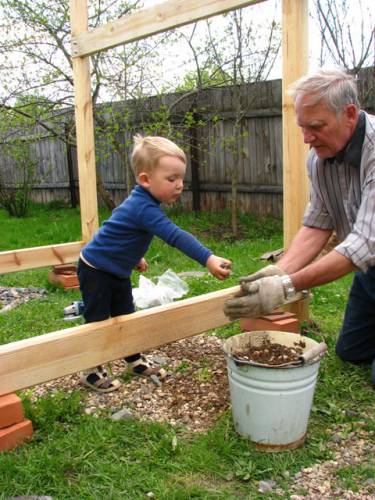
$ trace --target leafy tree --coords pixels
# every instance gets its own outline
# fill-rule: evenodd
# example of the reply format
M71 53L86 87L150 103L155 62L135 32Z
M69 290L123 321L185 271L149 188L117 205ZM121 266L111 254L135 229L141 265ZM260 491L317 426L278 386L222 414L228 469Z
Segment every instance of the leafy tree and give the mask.
M0 0L0 10L2 14L0 28L3 35L0 40L0 74L2 85L0 108L25 115L25 110L19 104L19 98L37 92L45 97L40 103L40 113L34 113L30 118L50 133L71 145L75 145L73 108L74 102L72 63L70 55L70 26L69 3L64 0L49 2L45 0ZM165 42L162 37L155 37L94 55L91 59L91 77L93 94L94 118L97 128L97 145L103 144L98 138L104 130L107 138L123 163L128 189L130 184L130 176L127 151L119 137L117 112L108 114L107 110L97 104L101 102L132 98L144 95L153 88L153 77L151 60L159 57L158 45ZM96 0L89 3L89 27L93 28L133 12L143 4L138 0L124 1ZM97 172L98 192L110 209L115 205L104 188L99 174ZM131 118L128 113L125 120L122 116L120 123L130 129ZM97 153L107 154L105 150Z
M22 217L26 215L29 207L31 191L35 178L35 173L37 162L35 151L32 147L28 138L30 126L33 122L32 116L40 114L41 103L46 100L38 97L22 97L17 103L20 113L14 114L11 109L0 109L0 148L2 159L2 163L7 166L7 171L0 171L0 205L4 207L11 216ZM9 176L9 169L13 171ZM9 183L9 177L11 177L11 183ZM39 138L34 137L33 141Z
M221 87L225 86L230 79L229 75L222 71L220 67L204 68L199 74L200 82L198 82L198 73L194 71L190 71L184 75L182 83L177 86L176 89L177 92L186 92L191 91L195 89L199 86L202 88L215 87Z
M188 96L204 88L231 85L235 94L236 107L233 120L233 134L225 138L221 146L232 155L232 167L230 172L231 182L231 196L232 230L234 237L238 237L238 224L237 220L238 202L238 173L237 166L244 151L244 139L247 135L244 125L244 117L251 104L251 100L245 103L241 90L241 84L266 80L270 73L279 54L281 43L281 25L273 19L262 19L262 23L256 22L252 14L254 7L232 11L222 17L219 27L215 21L209 21L205 23L206 29L204 33L198 33L197 24L181 32L181 38L184 39L192 54L192 59L195 69L186 74L182 85L176 88L180 90L189 90Z

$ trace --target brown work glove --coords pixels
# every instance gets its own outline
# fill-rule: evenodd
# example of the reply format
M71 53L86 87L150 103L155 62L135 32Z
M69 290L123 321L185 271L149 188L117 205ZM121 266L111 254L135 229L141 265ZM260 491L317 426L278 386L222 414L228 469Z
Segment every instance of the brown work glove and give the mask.
M282 269L275 265L269 265L256 272L247 276L239 278L239 282L242 290L246 293L248 288L249 284L262 278L272 276L282 276L286 274Z
M301 299L303 296L302 292L288 293L288 299L286 288L282 281L282 277L275 275L273 276L265 277L246 284L246 291L243 289L231 299L227 299L224 304L224 313L231 321L244 317L258 317L272 312L277 307L290 302Z

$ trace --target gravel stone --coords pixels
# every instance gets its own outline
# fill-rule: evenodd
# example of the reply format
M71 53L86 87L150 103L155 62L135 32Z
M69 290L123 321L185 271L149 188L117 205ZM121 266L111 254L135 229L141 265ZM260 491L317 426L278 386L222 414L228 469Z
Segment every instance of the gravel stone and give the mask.
M0 287L0 314L3 314L19 305L28 301L32 299L44 299L47 293L45 289L39 289L35 287L31 286L26 288L14 287Z

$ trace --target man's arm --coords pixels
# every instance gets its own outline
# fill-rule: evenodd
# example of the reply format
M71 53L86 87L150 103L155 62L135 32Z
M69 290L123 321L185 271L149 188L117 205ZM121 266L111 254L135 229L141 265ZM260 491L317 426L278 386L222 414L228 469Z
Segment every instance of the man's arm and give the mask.
M349 273L357 270L356 266L347 258L335 250L332 250L322 258L300 270L289 275L296 290L310 289L310 288L331 282Z
M277 262L277 266L286 272L290 277L296 290L309 289L335 280L357 269L349 259L338 252L333 250L315 262L312 262L322 250L329 239L332 231L303 226L292 241L291 245L285 255Z
M299 298L301 294L300 290L307 289L333 281L343 276L356 269L352 262L347 258L333 249L331 252L315 262L292 274L283 276L275 275L261 278L252 282L247 282L241 286L242 291L231 299L226 300L224 304L224 313L232 320L244 317L258 317L271 312L277 307ZM294 286L295 290L292 296L288 296L289 289L285 288L286 284L289 288L290 279Z
M284 256L277 262L277 266L288 274L292 274L295 273L309 264L317 257L326 244L332 234L332 230L326 230L310 227L302 226L293 239L289 248Z

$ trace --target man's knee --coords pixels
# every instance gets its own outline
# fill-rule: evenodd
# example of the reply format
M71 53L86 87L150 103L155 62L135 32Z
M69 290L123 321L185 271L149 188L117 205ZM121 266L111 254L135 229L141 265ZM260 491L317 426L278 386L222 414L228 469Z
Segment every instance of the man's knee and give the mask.
M336 354L342 361L349 362L353 362L353 356L352 354L341 337L337 341L335 349Z
M345 337L340 336L337 341L335 349L336 354L342 361L351 363L356 364L361 363L365 363L372 359L368 346L361 345L349 343L345 341Z

